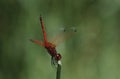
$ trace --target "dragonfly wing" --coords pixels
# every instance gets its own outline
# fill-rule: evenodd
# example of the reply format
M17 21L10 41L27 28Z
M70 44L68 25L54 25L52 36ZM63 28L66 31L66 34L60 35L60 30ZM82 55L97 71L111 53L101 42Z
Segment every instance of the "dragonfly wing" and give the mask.
M44 43L38 40L29 39L31 40L29 41L33 41L32 42L41 46L44 46Z
M76 31L76 29L71 27L72 28L67 29L69 30L65 29L56 36L55 36L51 42L52 43L56 45L56 46L60 44L66 40L71 38L70 37L74 35Z
M52 44L57 43L55 42L65 34L62 32L60 33L51 40L51 43L54 43Z
M62 37L57 41L56 39L55 44L58 45L69 39L70 39L70 38L73 34L74 33L70 33L63 35L63 37Z

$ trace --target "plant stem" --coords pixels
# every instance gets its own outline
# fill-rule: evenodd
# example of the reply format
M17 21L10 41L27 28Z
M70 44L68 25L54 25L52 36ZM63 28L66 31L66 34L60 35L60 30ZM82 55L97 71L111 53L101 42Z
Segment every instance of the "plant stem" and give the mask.
M61 66L62 66L60 61L58 61L58 63L56 75L56 79L60 79L61 73Z

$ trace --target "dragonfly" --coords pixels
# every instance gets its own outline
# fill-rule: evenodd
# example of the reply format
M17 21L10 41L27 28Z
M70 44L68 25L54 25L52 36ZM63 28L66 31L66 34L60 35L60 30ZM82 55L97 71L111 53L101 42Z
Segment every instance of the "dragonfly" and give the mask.
M63 34L59 33L61 34L57 34L59 35L57 36L53 39L53 42L49 42L47 38L47 34L45 30L44 22L43 21L42 16L40 16L40 22L42 30L43 36L43 43L42 41L30 39L32 42L41 46L42 46L47 50L51 57L51 63L55 65L59 63L60 64L62 63L60 61L62 57L61 54L56 51L56 44L53 43L57 38ZM64 32L67 30L63 29ZM65 39L68 37L69 37L68 35ZM71 35L70 33L69 35ZM74 31L74 28L73 29ZM76 30L75 31L76 33Z

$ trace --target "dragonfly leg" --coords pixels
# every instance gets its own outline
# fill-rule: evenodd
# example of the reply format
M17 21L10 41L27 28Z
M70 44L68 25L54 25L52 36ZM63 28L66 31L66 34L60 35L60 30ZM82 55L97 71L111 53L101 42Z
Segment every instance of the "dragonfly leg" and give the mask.
M55 60L55 57L51 57L51 64L57 68L58 62L57 64L57 60Z

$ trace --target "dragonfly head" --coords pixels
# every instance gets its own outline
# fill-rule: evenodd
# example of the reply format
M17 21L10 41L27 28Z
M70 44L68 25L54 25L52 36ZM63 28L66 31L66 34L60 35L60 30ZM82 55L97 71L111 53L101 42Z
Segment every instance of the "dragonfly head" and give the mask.
M55 57L55 58L57 61L61 59L62 57L58 52Z

